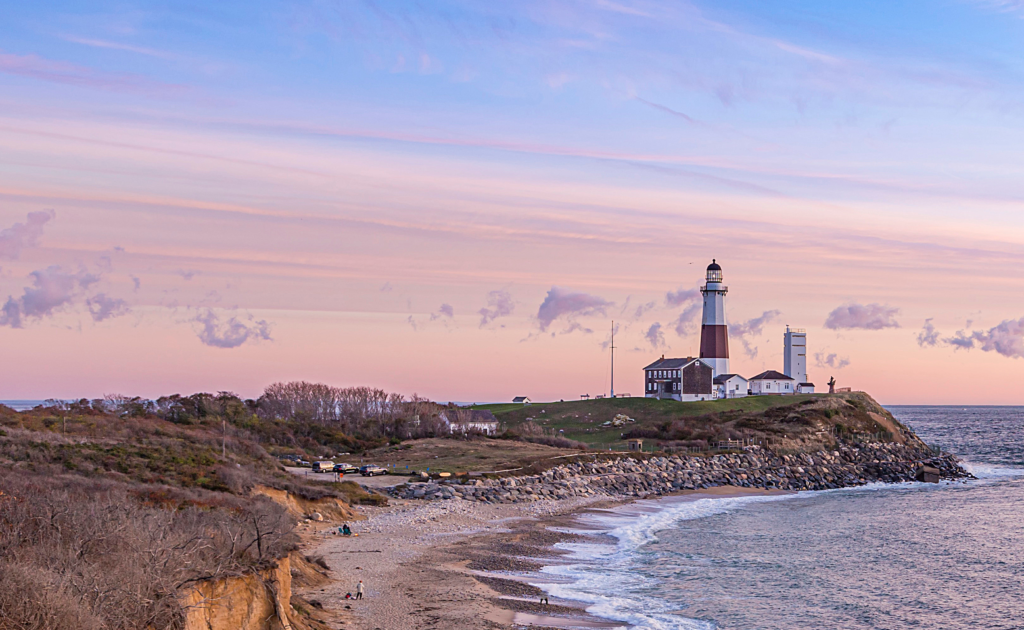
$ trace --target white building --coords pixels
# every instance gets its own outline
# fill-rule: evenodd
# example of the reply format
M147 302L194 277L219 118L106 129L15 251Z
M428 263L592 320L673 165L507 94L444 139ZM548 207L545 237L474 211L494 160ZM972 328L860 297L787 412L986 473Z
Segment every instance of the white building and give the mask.
M814 393L814 384L808 382L806 360L806 330L797 328L792 328L787 325L784 337L784 373L796 382L794 393Z
M784 337L784 374L792 378L798 383L803 383L807 381L806 357L806 333L805 329L792 328L787 325Z
M470 422L454 423L449 424L450 433L459 433L463 434L477 431L486 435L497 435L500 424L496 421L468 421Z
M714 376L729 373L728 333L724 305L724 298L729 288L723 284L723 275L721 266L714 260L706 269L706 284L700 288L703 298L703 309L699 358L712 367Z
M792 378L773 370L768 370L754 377L749 380L750 392L753 395L791 395L796 393L797 382Z
M747 379L737 374L723 374L714 377L714 381L717 397L721 399L746 397L748 394L749 384Z

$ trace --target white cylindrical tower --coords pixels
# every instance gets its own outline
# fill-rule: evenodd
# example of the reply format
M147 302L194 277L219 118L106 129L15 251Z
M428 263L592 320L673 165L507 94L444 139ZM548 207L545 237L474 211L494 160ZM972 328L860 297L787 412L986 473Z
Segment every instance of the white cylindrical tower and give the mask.
M724 298L728 289L723 283L722 269L713 258L712 264L707 267L706 284L700 288L703 298L703 314L701 330L700 358L712 367L714 376L729 374L728 336L724 305Z

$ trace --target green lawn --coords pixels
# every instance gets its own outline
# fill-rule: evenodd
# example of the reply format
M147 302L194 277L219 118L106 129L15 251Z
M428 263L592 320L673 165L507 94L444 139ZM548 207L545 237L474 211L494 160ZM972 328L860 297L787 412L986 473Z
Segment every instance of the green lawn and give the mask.
M527 405L509 403L505 404L477 405L473 408L490 411L511 430L530 419L547 431L603 449L611 448L620 449L626 446L621 434L635 427L651 427L676 420L725 412L759 413L773 407L796 405L809 399L827 397L828 393L789 396L760 396L699 402L682 402L635 397L557 402L537 402ZM637 420L621 427L603 426L604 422L610 421L619 413Z

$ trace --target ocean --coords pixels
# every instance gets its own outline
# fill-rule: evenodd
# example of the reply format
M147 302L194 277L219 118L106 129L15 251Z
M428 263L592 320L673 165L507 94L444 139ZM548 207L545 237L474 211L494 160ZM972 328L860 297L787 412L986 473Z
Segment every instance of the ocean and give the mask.
M584 526L606 533L610 544L562 544L572 562L543 568L553 583L537 583L553 596L585 602L592 614L643 629L858 629L955 628L1024 629L1024 407L896 407L888 408L927 442L959 455L979 479L965 482L877 484L856 488L786 495L691 499L676 497L640 501L618 509L582 516Z

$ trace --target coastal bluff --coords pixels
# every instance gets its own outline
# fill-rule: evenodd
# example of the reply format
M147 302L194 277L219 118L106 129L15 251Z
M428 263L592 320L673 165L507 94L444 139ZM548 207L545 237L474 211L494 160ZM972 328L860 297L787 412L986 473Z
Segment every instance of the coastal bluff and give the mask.
M719 486L788 491L837 489L874 483L915 482L923 468L945 480L971 478L954 455L937 452L864 392L850 394L774 397L742 402L762 408L727 409L734 402L690 403L635 401L602 401L591 407L581 403L537 405L509 412L527 422L546 417L565 435L578 439L597 435L585 433L595 426L606 432L610 428L592 419L599 409L606 415L622 412L613 405L648 414L617 428L619 438L644 437L657 444L655 453L615 453L585 450L541 471L536 465L517 475L458 476L399 485L389 491L397 498L434 500L457 499L493 503L515 503L557 498L601 496L612 498L659 496L682 491L697 491ZM679 452L677 436L698 431L715 439L742 439L747 446L716 452Z

